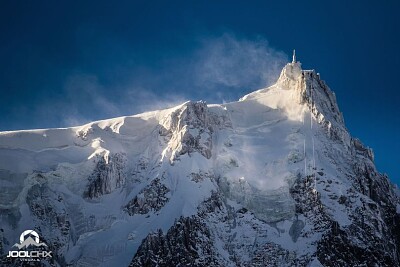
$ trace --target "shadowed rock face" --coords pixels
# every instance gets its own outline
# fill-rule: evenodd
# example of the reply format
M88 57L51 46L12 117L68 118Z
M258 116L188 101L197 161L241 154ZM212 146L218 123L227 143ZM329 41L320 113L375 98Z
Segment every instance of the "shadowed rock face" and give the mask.
M216 266L223 266L214 255L215 253L213 240L210 232L205 225L196 217L185 218L181 217L165 234L160 230L156 233L150 234L142 243L138 251L129 266L166 266Z
M376 220L376 211L380 209L384 215L386 208L375 204L364 207L364 210L357 208L357 213L353 215L351 225L345 227L333 219L329 212L328 208L321 203L320 195L314 192L311 183L312 176L303 179L298 178L290 192L296 204L296 216L291 223L288 234L295 243L318 234L322 237L314 242L317 247L314 253L299 255L275 243L264 240L271 232L272 228L277 227L276 223L268 225L258 219L248 210L244 208L234 208L228 204L224 192L215 193L200 205L196 215L189 217L181 217L165 234L160 230L147 236L142 242L131 262L130 266L175 266L181 264L187 264L191 266L307 266L314 259L326 266L355 266L372 264L372 266L398 266L397 256L399 215L392 210L387 212L391 222L387 221L380 227L371 227L370 223ZM229 259L221 253L221 249L217 250L215 244L222 241L223 247L222 251L229 255ZM253 241L247 245L243 239L238 238L241 232ZM350 190L348 195L350 199L354 197ZM248 225L253 231L245 230ZM389 209L393 208L392 204Z
M157 178L150 183L147 187L140 191L138 195L133 198L125 207L124 210L128 212L129 215L140 214L146 214L152 211L159 211L168 201L168 194L170 191L165 185L160 182L160 179Z
M96 198L102 195L111 193L115 189L120 187L124 185L126 179L125 166L126 162L126 158L124 154L116 153L118 154L113 154L108 158L108 163L104 157L99 158L95 168L89 178L87 188L84 193L84 198Z

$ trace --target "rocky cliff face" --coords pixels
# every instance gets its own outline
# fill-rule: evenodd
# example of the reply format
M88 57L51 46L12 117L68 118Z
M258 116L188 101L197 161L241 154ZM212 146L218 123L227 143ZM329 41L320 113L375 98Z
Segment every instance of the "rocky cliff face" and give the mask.
M155 262L159 266L177 266L181 265L192 266L223 266L221 262L216 258L214 248L214 243L210 232L204 223L196 217L181 217L168 231L165 236L161 230L156 233L148 235L141 245L139 250L129 266L153 266Z
M88 180L87 188L84 193L84 197L91 198L95 198L105 194L109 194L114 190L124 185L126 178L125 167L126 161L126 157L124 154L116 153L106 158L100 156L93 171Z
M166 117L161 123L160 130L160 135L165 136L168 143L167 147L163 152L163 157L168 155L171 163L178 159L180 155L188 154L198 152L208 159L211 157L212 143L212 126L209 122L208 116L208 109L205 102L200 101L195 103L191 102L186 103L179 109L171 113L171 115Z
M146 214L152 211L158 211L168 202L170 190L157 178L152 181L147 187L140 191L138 195L133 198L126 206L125 209L129 215L140 214Z
M194 266L204 266L204 262L211 266L306 266L310 264L314 266L399 266L398 234L399 214L395 211L399 201L394 188L386 176L378 173L373 163L373 151L362 144L360 140L350 137L333 93L314 71L300 71L297 64L288 64L277 83L282 87L297 90L298 96L293 99L306 105L315 123L314 127L320 129L319 135L324 135L318 153L324 154L336 169L336 172L326 172L322 166L314 165L306 172L299 172L297 176L290 184L289 194L294 201L294 213L287 227L283 227L281 218L268 213L267 223L257 220L258 215L253 213L251 205L244 205L248 208L231 206L228 199L233 199L242 205L257 192L250 184L240 179L233 184L223 178L217 178L218 192L199 206L197 215L186 218L190 225L182 224L182 219L174 224L165 235L160 232L150 235L143 241L131 263L131 267L146 264L152 267L154 262L166 267L171 261L171 251L179 250L179 262L187 262ZM288 249L284 241L273 242L268 236L277 231L279 236L287 234L295 245L313 247L310 251L298 249ZM198 248L197 244L213 244L221 248L213 252ZM191 232L190 240L196 240L192 246L188 246L181 234ZM332 144L340 147L339 151L332 151ZM273 199L269 199L266 206L274 203ZM290 205L285 207L290 217ZM241 191L246 193L239 193L242 199L234 195ZM166 250L160 249L161 244L166 245ZM247 96L244 100L253 98L255 96ZM203 259L201 263L196 262L198 258ZM245 226L252 226L250 232ZM249 243L245 238L252 239ZM342 159L337 159L338 153Z
M5 193L0 198L0 250L4 255L18 239L21 232L27 229L36 229L55 255L50 264L77 266L174 266L182 265L203 266L400 266L400 203L398 189L375 168L373 151L348 132L334 94L315 71L302 70L299 62L293 62L284 67L276 85L247 94L240 101L221 105L208 105L204 102L187 102L175 108L97 122L74 128L0 133L0 181ZM2 257L3 264L18 264ZM15 158L19 158L22 165L15 164Z

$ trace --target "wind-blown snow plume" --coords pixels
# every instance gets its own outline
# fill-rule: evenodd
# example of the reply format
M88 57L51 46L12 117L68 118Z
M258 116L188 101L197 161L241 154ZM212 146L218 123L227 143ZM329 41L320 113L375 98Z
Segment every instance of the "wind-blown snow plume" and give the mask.
M267 40L261 37L256 38L255 40L243 39L238 38L231 34L226 33L217 38L212 38L203 40L203 46L197 54L199 61L195 68L195 81L198 85L213 89L219 86L223 86L233 88L241 88L245 87L252 88L258 88L270 85L275 82L282 68L285 64L287 56L283 53L276 50L270 47Z
M106 67L108 76L105 80L102 73L89 73L82 70L72 70L60 81L63 93L61 98L45 98L34 107L34 111L30 114L36 121L41 122L45 121L51 124L57 121L57 127L72 126L103 118L114 117L156 109L171 107L190 99L198 100L202 99L211 102L230 102L236 100L251 88L258 88L268 86L276 80L287 58L285 54L270 47L267 40L263 37L249 38L240 38L228 32L217 36L196 37L193 48L182 58L177 58L173 53L158 60L157 67L141 66L125 66L122 72L121 66L115 66L115 59ZM126 51L119 56L121 61L130 62L135 56L135 51ZM122 49L129 50L128 46Z

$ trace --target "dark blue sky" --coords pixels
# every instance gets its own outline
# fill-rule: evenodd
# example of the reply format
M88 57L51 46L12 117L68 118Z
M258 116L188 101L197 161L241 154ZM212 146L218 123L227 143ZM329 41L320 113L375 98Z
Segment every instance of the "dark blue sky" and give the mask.
M398 169L400 157L399 130L400 126L399 101L400 37L399 1L288 1L224 1L75 1L0 1L0 130L10 130L69 126L99 119L132 114L146 110L172 105L188 99L218 102L235 100L247 93L271 83L283 65L289 58L292 49L296 48L304 69L316 69L336 94L350 132L374 149L378 169L389 174L392 180L400 184Z

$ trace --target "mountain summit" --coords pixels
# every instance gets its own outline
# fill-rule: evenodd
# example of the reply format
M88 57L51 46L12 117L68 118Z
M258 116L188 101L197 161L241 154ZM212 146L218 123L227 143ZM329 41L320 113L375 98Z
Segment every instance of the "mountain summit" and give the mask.
M0 133L1 228L0 251L3 255L24 229L37 229L55 255L51 260L61 265L82 266L380 266L400 266L400 206L399 193L386 176L379 173L376 169L372 150L350 135L346 127L334 94L314 70L303 70L294 55L293 61L284 67L277 82L271 86L251 93L232 103L209 105L202 101L185 103L173 108L95 122L73 128L4 132Z

